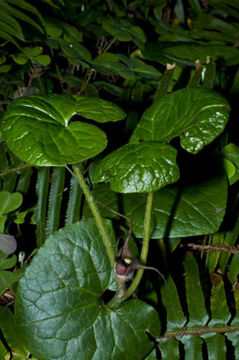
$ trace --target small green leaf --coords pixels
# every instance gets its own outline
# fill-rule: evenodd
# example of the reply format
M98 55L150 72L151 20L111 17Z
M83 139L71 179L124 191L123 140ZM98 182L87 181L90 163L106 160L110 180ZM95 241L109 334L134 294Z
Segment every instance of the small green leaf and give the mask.
M40 55L36 57L33 60L39 64L43 66L47 66L51 63L51 59L50 56L46 55Z
M150 306L139 300L131 300L124 303L115 310L111 310L105 306L102 300L103 293L112 283L112 270L98 230L93 221L82 221L60 230L50 237L34 258L20 282L16 302L16 313L27 348L37 357L47 360L55 359L62 360L78 359L80 353L81 359L89 360L93 358L117 360L121 358L132 360L140 360L154 347L145 331L155 336L161 332L156 311ZM110 224L107 222L107 231L113 240L114 237Z
M9 271L0 271L0 294L4 293L7 289L11 288L14 283L18 281L18 277L17 274Z
M123 193L142 192L146 192L155 191L170 183L177 181L179 177L179 171L176 162L176 150L169 145L160 144L155 142L147 142L140 144L127 144L113 152L101 161L97 165L93 174L93 182L97 182L110 180L112 190Z
M0 192L0 215L2 215L10 212L16 209L21 206L23 199L22 194L21 194L17 192L13 193L9 193L8 191L4 191Z
M60 37L63 31L62 24L63 23L59 21L55 18L47 18L47 17L43 20L45 20L45 24L44 25L46 32L47 36L53 39L61 38Z
M105 147L107 142L105 133L94 125L78 121L70 122L72 116L81 111L81 107L77 105L81 100L80 96L76 100L73 96L53 95L33 95L28 97L20 98L12 102L4 116L2 127L3 136L8 146L13 153L24 161L40 166L61 166L70 163L77 163L90 158L101 152ZM107 116L108 109L110 120L115 113L115 117L123 116L123 112L113 104L106 102L106 108L101 111L93 111L89 109L83 109L82 113L86 114L88 118L92 119L96 118L100 120L101 114L103 119ZM97 98L96 100L82 101L83 105L89 101L92 106L100 104L105 104L105 102L98 102ZM64 102L64 107L61 106Z
M10 257L8 257L8 254L6 254L1 251L0 252L0 269L7 269L11 268L16 264L17 260L16 256L14 255Z
M22 50L23 54L28 57L31 58L33 58L40 55L42 53L43 49L43 47L41 46L37 46L33 47L23 47Z
M144 113L131 138L131 143L136 143L140 141L152 141L168 142L180 135L181 145L187 152L196 153L212 141L223 131L228 120L230 107L226 100L221 96L213 91L201 88L185 88L167 95L161 99L156 100Z
M26 64L28 62L28 58L24 55L20 53L18 54L12 55L13 60L17 63L17 64L22 65Z
M0 67L0 73L7 73L11 70L12 66L13 65L3 65L1 66Z

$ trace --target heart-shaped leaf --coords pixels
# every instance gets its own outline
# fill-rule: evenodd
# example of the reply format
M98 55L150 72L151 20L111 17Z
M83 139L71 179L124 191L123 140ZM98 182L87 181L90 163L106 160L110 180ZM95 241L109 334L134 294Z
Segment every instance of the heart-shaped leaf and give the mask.
M112 190L123 193L144 192L156 191L166 185L177 181L179 177L179 170L176 163L176 150L169 145L160 144L155 142L147 142L140 144L127 144L113 152L100 161L94 170L93 177L93 182L97 182L110 180Z
M70 122L72 115L79 114L89 119L96 120L101 122L110 121L116 121L122 119L125 115L123 111L113 103L95 98L91 99L86 99L79 97L60 95L33 95L26 97L20 98L12 102L4 116L2 128L4 138L8 146L13 153L23 160L38 166L62 166L68 163L77 163L90 158L98 154L105 148L107 141L105 133L97 127L88 123L76 121Z
M18 320L21 325L26 346L35 356L47 360L74 360L79 358L83 360L100 359L115 359L141 360L153 346L145 332L147 331L155 335L159 332L159 324L156 311L151 307L139 300L130 300L113 311L106 307L102 300L102 295L112 282L112 270L100 235L92 220L79 222L60 230L49 238L28 267L19 285L16 303L16 312ZM114 237L109 222L107 228L110 237Z
M9 193L8 191L1 191L0 194L0 215L2 215L10 212L18 208L22 203L23 199L22 194L17 192L13 193Z
M131 143L137 143L141 141L154 141L167 142L180 135L181 145L187 152L196 153L212 141L223 131L228 120L230 107L227 101L221 96L213 91L202 88L185 88L174 92L154 102L144 113L130 140Z

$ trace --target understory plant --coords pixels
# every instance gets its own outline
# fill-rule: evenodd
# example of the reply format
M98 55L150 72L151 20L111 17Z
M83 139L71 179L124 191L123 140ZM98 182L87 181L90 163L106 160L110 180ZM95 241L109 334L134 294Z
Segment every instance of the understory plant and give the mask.
M239 9L237 3L210 1L208 6L195 1L169 3L165 1L136 1L130 4L126 2L93 2L47 1L35 2L0 0L4 10L0 35L3 40L1 48L2 100L0 159L1 172L0 205L0 327L1 331L0 358L7 359L69 360L76 359L214 359L238 359L238 314L239 304L237 239L239 230L238 211L239 151L234 122L234 102L238 92L238 48L232 45L238 40L236 19ZM221 20L222 14L232 22Z

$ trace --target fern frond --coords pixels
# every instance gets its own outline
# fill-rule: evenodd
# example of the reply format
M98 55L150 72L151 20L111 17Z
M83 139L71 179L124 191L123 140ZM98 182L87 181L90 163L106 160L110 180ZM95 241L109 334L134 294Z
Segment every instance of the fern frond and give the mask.
M235 358L238 359L238 348L239 320L238 316L239 310L239 285L236 283L233 294L225 291L225 284L222 276L214 273L211 276L210 310L205 304L205 300L200 281L198 265L194 257L190 254L185 257L184 265L185 273L185 293L187 310L185 315L181 302L181 297L176 290L176 286L171 276L167 280L161 289L162 301L167 313L167 330L163 335L158 338L162 360L170 359L179 359L183 349L185 355L184 359L204 359L203 353L207 352L208 359L225 359L228 352L227 345L229 339L234 346L234 350ZM230 273L234 281L237 276L238 272L238 267L236 272ZM234 308L232 305L232 294L234 299Z

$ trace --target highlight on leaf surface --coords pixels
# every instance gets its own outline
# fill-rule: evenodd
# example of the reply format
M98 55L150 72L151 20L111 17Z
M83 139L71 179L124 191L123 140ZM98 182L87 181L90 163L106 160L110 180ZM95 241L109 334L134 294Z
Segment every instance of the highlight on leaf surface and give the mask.
M166 185L177 181L179 177L179 170L176 161L176 151L172 146L151 141L140 144L129 144L125 145L111 153L98 163L94 169L92 178L93 182L98 182L110 180L110 184L113 191L125 193L144 192L156 191Z
M68 163L77 163L90 158L98 154L103 151L107 143L107 139L105 133L95 125L80 121L71 121L72 117L77 114L89 119L100 122L115 121L121 120L125 117L125 113L116 105L108 101L96 98L87 98L76 96L72 96L52 94L53 95L34 95L17 99L11 103L3 118L2 130L3 136L9 148L13 153L24 161L39 166L62 166Z
M168 142L179 135L181 146L187 151L194 154L213 141L224 129L229 117L230 106L225 98L213 91L199 87L197 88L183 88L165 96L161 99L156 100L143 114L130 139L130 143L138 143L144 141L151 141Z

